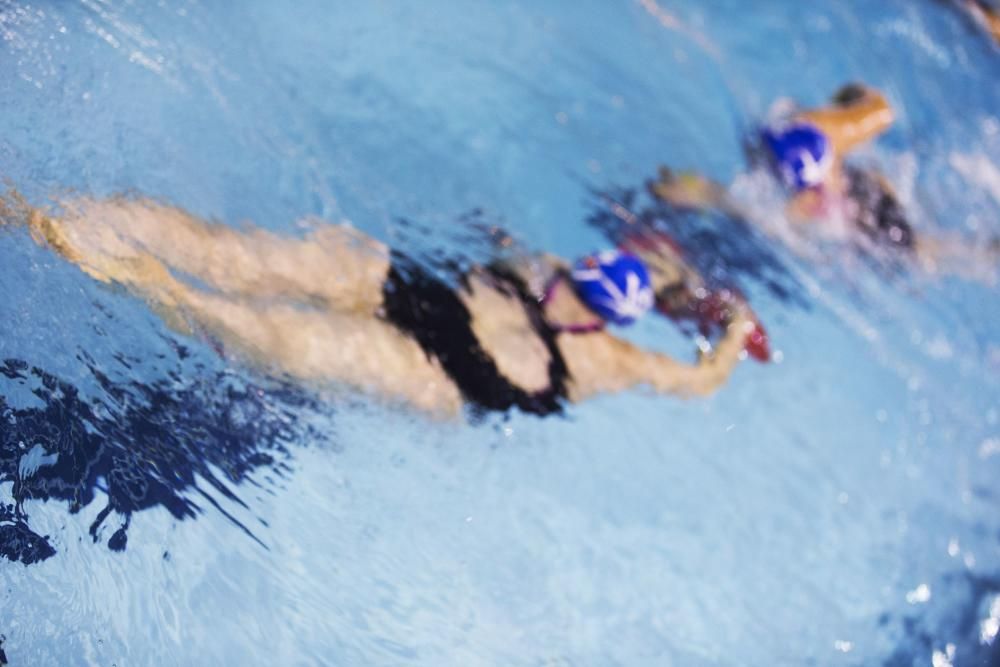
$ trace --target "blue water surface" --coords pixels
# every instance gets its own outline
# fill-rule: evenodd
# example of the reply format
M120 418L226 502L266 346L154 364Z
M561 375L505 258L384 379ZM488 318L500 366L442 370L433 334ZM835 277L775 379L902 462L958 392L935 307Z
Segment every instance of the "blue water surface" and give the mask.
M786 295L751 273L741 283L770 332L778 363L740 365L729 384L711 399L683 400L636 391L596 399L549 420L519 414L445 424L342 392L321 395L225 361L207 341L173 334L139 298L98 284L18 229L0 229L0 652L14 665L996 665L989 620L1000 616L1000 300L995 289L952 278L934 280L838 256L829 265L799 260L775 241L745 229L737 247L766 254ZM570 257L608 243L592 220L604 206L597 193L641 187L661 163L696 169L726 183L744 172L743 135L782 96L817 106L845 81L862 80L883 89L897 110L897 125L860 157L886 171L921 230L1000 236L1000 183L988 177L1000 164L1000 51L954 6L933 0L585 1L296 3L78 0L71 2L0 2L0 175L38 205L67 194L143 193L237 227L248 221L283 234L301 234L307 216L346 223L406 250L461 249L470 221L501 225L533 247ZM692 345L661 321L630 331L631 338L691 359ZM955 167L969 159L981 166L975 175Z

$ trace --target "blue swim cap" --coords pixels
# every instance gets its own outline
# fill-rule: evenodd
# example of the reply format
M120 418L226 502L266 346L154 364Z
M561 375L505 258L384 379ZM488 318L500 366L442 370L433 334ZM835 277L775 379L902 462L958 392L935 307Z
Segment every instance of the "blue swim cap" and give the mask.
M776 128L765 128L762 132L762 137L772 156L774 164L787 186L796 190L800 190L819 185L832 166L832 152L828 138L817 128L807 123L798 123Z
M639 258L628 253L612 250L585 257L573 266L572 278L576 293L589 309L605 320L620 325L629 325L651 308L654 302L654 296L647 269Z

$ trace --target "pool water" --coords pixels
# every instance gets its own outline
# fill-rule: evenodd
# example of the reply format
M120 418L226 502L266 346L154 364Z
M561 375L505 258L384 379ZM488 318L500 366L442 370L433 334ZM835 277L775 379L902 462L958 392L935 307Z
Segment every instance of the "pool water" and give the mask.
M317 393L228 362L208 341L173 334L141 300L97 283L17 229L0 229L0 653L13 665L948 665L1000 664L994 637L1000 616L1000 302L995 288L954 278L934 279L824 246L825 261L804 260L773 236L739 226L709 239L769 330L777 362L742 364L718 395L690 402L637 391L599 398L547 420L519 414L441 424L346 392ZM741 140L778 98L817 106L845 81L862 80L885 91L898 113L895 128L856 158L887 173L923 233L955 231L980 240L1000 235L1000 49L950 3L926 0L528 2L297 3L0 2L0 174L37 205L63 194L143 193L238 227L246 220L283 234L301 234L307 217L347 223L411 252L472 253L466 242L479 224L500 225L531 246L569 257L606 245L604 193L639 192L661 163L696 170L733 186L763 220L782 217L765 178L747 174ZM693 345L663 322L649 321L627 334L635 341L690 358ZM702 218L686 231L720 229Z

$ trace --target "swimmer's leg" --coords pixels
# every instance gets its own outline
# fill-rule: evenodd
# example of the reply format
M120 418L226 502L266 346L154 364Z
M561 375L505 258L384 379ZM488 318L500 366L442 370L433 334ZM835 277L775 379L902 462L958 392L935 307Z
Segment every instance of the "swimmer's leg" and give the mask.
M918 263L926 273L939 276L950 275L982 283L988 286L996 286L1000 270L1000 239L976 243L956 235L929 237L925 235L918 238L915 247L915 255Z
M458 390L438 364L429 358L416 342L382 320L369 316L299 308L291 305L253 303L208 293L181 284L170 291L170 297L197 326L222 341L229 349L241 351L243 357L261 367L288 375L305 382L342 384L392 400L400 400L428 412L449 416L457 414L463 402Z
M55 217L27 204L15 190L0 198L0 224L25 224L38 243L51 247L93 277L106 283L116 279L105 265L148 254L224 293L257 298L288 298L309 302L322 302L331 308L372 313L381 305L382 284L388 271L388 254L383 245L349 228L323 225L303 240L278 236L258 229L242 233L223 225L201 221L180 210L151 201L116 198L103 200L79 199L64 203L62 216Z
M389 254L384 245L355 230L343 226L321 225L304 239L284 237L259 229L240 231L221 224L203 221L179 209L146 199L113 198L105 200L78 200L64 205L66 212L64 225L87 228L89 236L97 228L106 228L121 242L157 257L173 269L202 281L220 292L251 298L288 298L308 302L324 302L328 307L351 311L373 313L381 305L383 283L389 267Z
M462 403L458 390L437 363L431 360L416 342L385 322L372 316L309 308L299 304L261 303L209 293L186 284L173 275L166 265L147 252L125 256L90 256L80 267L104 281L119 283L146 300L171 328L186 334L200 331L211 335L255 365L305 381L319 383L340 383L393 400L400 400L426 411L449 416L458 413Z
M152 223L147 214L162 222L157 210L133 216L134 209L104 208L101 202L89 202L63 219L49 216L8 196L0 201L0 223L26 224L37 242L48 245L99 281L120 283L147 300L171 326L187 333L196 325L231 346L243 350L251 361L305 381L342 383L393 399L399 399L430 412L452 415L458 412L462 403L460 393L437 363L431 360L416 342L375 316L343 313L291 305L256 303L219 294L210 294L186 284L170 273L170 267L153 254L135 246L138 235L130 234L124 222L140 220L142 224ZM284 239L260 237L229 255L218 239L241 240L239 232L225 231L217 238L206 223L191 219L186 240L211 238L212 250L239 263L268 256L265 241ZM352 240L353 234L331 231L326 239L321 232L288 254L300 251L310 260L319 262L317 248ZM248 276L227 276L225 285L245 288L259 285ZM172 238L158 247L173 258L185 255ZM383 275L372 281L381 304ZM323 266L336 265L336 253L322 256ZM252 296L273 295L276 291L245 289ZM282 267L295 274L316 277L312 273L296 274L293 266ZM144 240L155 240L159 232L154 230ZM271 258L289 262L289 256ZM130 214L115 219L126 210Z
M32 237L39 245L48 246L79 267L94 278L103 282L109 282L113 279L100 267L108 262L124 256L136 255L133 250L109 237L98 239L96 233L89 244L81 244L69 228L59 219L47 215L40 209L32 206L15 190L11 189L0 198L0 225L19 226L27 227ZM95 252L94 248L102 248L102 252Z

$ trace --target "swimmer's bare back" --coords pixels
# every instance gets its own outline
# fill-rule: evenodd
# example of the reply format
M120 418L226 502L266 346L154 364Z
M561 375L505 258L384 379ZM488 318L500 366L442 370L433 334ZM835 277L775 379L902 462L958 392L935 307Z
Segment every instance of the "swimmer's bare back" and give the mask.
M390 268L390 253L383 244L348 227L317 223L305 238L290 238L252 227L245 232L199 219L175 207L144 198L77 199L61 202L56 215L33 208L13 193L0 203L2 219L27 224L35 241L51 247L98 281L121 284L148 301L170 326L187 333L200 330L222 341L227 349L253 365L311 383L342 385L441 415L457 415L463 403L463 395L436 358L382 316L385 280ZM568 366L568 399L575 401L600 393L646 384L660 392L703 396L721 385L741 358L744 336L751 323L746 314L738 315L714 353L690 365L639 348L603 332L581 336L559 335L556 343ZM460 297L471 315L473 332L505 378L526 391L540 390L546 382L551 353L538 339L521 303L472 274ZM563 299L575 300L570 291Z

